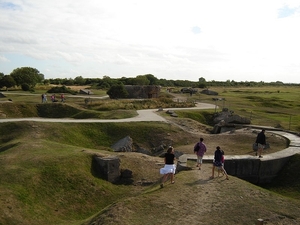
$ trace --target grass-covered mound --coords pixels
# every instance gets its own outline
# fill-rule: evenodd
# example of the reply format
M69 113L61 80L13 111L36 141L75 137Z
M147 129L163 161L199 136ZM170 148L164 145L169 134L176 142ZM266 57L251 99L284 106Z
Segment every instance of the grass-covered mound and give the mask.
M162 158L149 156L138 153L113 153L109 147L118 140L128 135L133 138L135 144L147 148L163 143L168 144L173 143L177 149L188 140L191 142L198 139L198 135L192 135L170 124L162 123L122 123L88 124L64 124L56 123L18 122L0 124L0 193L2 206L0 210L0 224L87 224L91 220L98 221L98 224L142 224L155 224L160 221L166 223L171 220L184 222L199 221L188 216L194 213L195 207L199 207L201 213L201 206L209 207L209 211L204 211L203 217L208 221L208 216L213 219L215 211L210 207L219 201L218 209L240 213L232 215L225 220L224 224L243 219L246 223L253 219L242 215L255 215L259 213L256 207L252 207L254 203L263 204L263 200L268 199L264 215L275 214L282 214L289 218L300 220L295 214L295 210L299 208L299 201L294 201L288 206L289 199L275 195L248 183L232 177L228 183L219 182L209 185L208 179L211 169L204 167L202 175L196 170L182 172L176 175L176 184L168 186L160 191L158 183L160 176L158 172L163 162ZM120 184L112 184L94 175L91 158L95 154L102 156L113 155L118 155L121 161L121 169L128 169L134 172L131 185ZM249 198L234 197L238 191L242 196L243 190L256 195L249 194ZM299 176L299 172L293 168L291 178ZM280 202L285 208L275 206ZM220 203L221 199L226 199L227 203ZM292 182L285 179L286 183Z

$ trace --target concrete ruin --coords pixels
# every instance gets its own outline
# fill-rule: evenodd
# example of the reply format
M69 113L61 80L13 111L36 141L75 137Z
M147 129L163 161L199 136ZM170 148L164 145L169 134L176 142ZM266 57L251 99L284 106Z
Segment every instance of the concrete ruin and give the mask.
M111 146L112 149L116 152L132 152L133 150L133 141L131 137L130 136L126 136L126 137L120 140L116 143Z
M282 131L274 128L273 130L269 129L269 131L290 140L290 144L288 148L282 150L271 154L265 155L261 159L256 156L246 155L225 155L225 162L224 166L228 174L250 182L255 184L259 184L270 183L278 174L281 170L288 162L291 157L296 154L300 154L300 142L299 135ZM188 160L197 160L195 154L184 154L179 157L179 163L182 168L185 168ZM205 155L203 159L203 163L212 163L214 155ZM260 126L256 129L262 129Z
M218 95L218 92L213 91L206 89L204 91L203 89L200 93L202 94L211 95Z
M79 95L80 94L92 95L93 93L93 92L87 89L80 89L79 91Z
M221 133L233 130L242 127L242 125L247 125L251 123L250 119L234 114L234 112L230 111L226 108L223 108L221 112L215 114L213 122L215 123L212 133L215 134Z
M115 183L120 180L120 162L119 158L115 156L103 157L101 157L96 155L94 156L93 157L93 164L92 166L97 176L101 177L108 181L112 183Z
M161 87L157 85L126 85L124 86L129 95L128 96L127 98L139 98L143 99L152 98L158 98L160 93Z

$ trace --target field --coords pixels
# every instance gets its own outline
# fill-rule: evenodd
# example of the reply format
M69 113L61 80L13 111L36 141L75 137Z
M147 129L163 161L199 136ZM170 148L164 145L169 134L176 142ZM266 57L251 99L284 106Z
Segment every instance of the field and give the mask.
M219 109L223 108L227 108L237 114L250 119L252 124L268 126L281 128L298 132L300 132L300 117L299 113L300 107L299 99L300 93L300 87L279 86L277 87L231 87L213 87L208 89L218 93L218 96L213 96L201 94L196 94L192 96L185 94L186 98L191 100L211 103L216 105ZM176 96L181 98L182 94L177 93ZM222 99L214 101L213 98L217 98Z
M112 151L110 147L115 142L128 135L133 139L135 146L150 149L161 144L166 146L170 144L183 153L190 153L194 143L202 136L209 147L208 154L212 154L216 144L224 147L226 154L253 154L250 147L256 135L246 130L238 130L232 134L228 133L213 135L208 132L211 127L206 121L208 113L214 113L214 109L203 112L196 111L190 112L181 111L178 118L171 118L162 111L161 115L169 119L171 123L145 122L134 123L70 124L30 122L0 123L0 203L0 224L75 224L167 224L216 224L216 217L221 219L220 224L255 224L258 218L263 218L266 224L300 224L300 203L299 180L294 178L299 176L299 155L294 156L286 167L274 182L264 187L259 187L231 176L228 182L223 176L210 181L211 165L206 163L201 171L197 170L191 161L192 170L176 173L175 184L168 184L163 189L159 188L159 169L163 163L162 158L135 153L117 153ZM253 124L272 126L277 126L299 132L299 119L294 122L297 117L299 89L280 89L264 87L264 91L257 88L232 89L216 88L220 98L226 98L225 102L213 102L213 96L180 94L175 92L171 96L187 102L200 101L218 104L218 111L223 105L241 116L250 116ZM0 112L8 118L41 116L46 117L57 115L75 118L108 118L113 115L117 118L134 116L134 108L155 107L162 103L145 102L129 109L119 109L121 105L135 104L127 101L126 104L111 99L94 99L90 106L84 103L85 96L68 96L66 104L47 104L38 110L40 103L40 92L29 96L19 92L7 95L14 101L10 103L1 103ZM130 183L124 182L113 184L94 176L91 166L93 154L104 156L117 155L121 162L121 169L129 169L133 171L133 177ZM266 134L272 147L267 153L285 148L287 144L284 139ZM100 110L106 103L112 107L108 110ZM124 111L131 111L125 115Z

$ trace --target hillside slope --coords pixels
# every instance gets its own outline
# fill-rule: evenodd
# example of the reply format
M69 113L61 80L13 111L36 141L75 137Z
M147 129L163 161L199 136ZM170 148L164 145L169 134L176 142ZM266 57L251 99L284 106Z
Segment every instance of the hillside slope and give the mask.
M165 187L161 189L158 184L149 187L146 193L115 203L101 212L93 220L85 224L117 224L130 225L141 224L145 225L158 224L173 224L177 225L188 224L192 225L201 224L205 225L212 224L232 225L233 224L254 224L260 218L264 219L268 225L283 225L300 224L300 201L284 197L273 193L232 176L227 180L223 177L210 179L212 164L204 164L201 171L195 168L189 171L184 171L177 174L175 180L175 184L168 183Z

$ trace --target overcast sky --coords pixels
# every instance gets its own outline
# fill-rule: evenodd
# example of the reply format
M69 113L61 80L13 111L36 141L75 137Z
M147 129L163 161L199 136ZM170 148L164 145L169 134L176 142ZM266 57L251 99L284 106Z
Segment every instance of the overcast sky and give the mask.
M300 0L294 0L146 0L16 0L6 1L0 0L0 72L10 74L12 70L21 67L34 67L44 74L46 79L53 78L73 78L80 76L87 78L101 78L106 75L112 78L134 77L138 75L151 74L160 79L185 80L197 81L201 76L208 81L224 81L228 80L241 81L259 81L270 82L281 81L287 83L300 83Z

